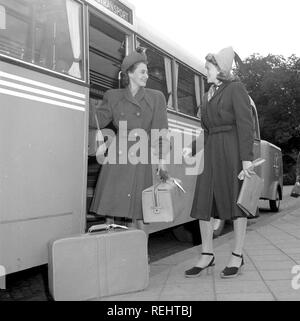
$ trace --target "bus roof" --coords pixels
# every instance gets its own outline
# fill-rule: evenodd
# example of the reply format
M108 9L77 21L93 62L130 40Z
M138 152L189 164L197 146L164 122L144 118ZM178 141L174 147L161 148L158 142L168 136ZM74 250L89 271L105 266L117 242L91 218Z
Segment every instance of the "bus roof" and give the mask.
M178 44L173 41L169 38L163 35L157 30L153 31L154 28L139 18L137 16L135 20L137 29L137 34L143 38L175 58L179 61L182 62L200 73L206 75L205 65L201 60L190 53Z

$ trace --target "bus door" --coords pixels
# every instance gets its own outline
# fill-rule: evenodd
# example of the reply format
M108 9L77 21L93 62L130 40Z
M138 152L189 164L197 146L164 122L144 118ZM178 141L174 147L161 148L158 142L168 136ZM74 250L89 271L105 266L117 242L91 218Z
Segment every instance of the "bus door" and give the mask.
M20 0L0 0L0 6L5 9L5 26L0 32L0 144L1 148L0 167L0 265L4 266L8 274L47 263L48 259L48 241L81 232L85 229L85 215L83 211L85 203L87 131L88 114L87 109L89 92L85 75L83 4L75 0L37 1Z
M93 134L97 128L95 116L95 110L100 107L104 93L108 90L118 88L120 86L118 78L122 61L125 56L127 43L127 35L116 27L111 25L95 13L90 13L89 19L90 23L89 28L89 65L90 87L90 101L89 124L89 146L93 146L96 138ZM94 155L94 149L89 150L88 165L87 196L87 213L88 221L93 219L93 215L89 215L89 210L91 202L94 196L94 192L101 168ZM107 127L115 131L114 127L111 122Z

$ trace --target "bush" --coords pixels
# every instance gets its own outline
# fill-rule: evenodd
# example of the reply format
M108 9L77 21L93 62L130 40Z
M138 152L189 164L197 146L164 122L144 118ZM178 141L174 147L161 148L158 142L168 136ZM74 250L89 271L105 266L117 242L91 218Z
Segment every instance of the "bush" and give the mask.
M295 167L293 167L288 173L284 173L283 176L283 185L294 185L296 180L296 174Z

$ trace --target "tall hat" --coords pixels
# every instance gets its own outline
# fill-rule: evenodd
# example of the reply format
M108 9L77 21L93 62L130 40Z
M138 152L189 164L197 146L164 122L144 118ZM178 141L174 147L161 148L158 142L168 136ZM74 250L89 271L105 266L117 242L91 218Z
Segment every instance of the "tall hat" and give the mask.
M137 49L138 50L134 51L124 58L123 63L122 61L121 70L122 72L126 72L130 67L137 63L138 63L142 62L146 64L148 63L146 53L145 55L144 51Z

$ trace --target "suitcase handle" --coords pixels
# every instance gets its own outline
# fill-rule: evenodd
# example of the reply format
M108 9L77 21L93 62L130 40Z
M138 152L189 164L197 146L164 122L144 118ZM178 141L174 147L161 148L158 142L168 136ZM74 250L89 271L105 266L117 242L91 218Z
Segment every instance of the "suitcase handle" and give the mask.
M154 214L159 214L160 212L161 207L159 205L158 193L158 189L161 183L159 183L155 185L153 191L154 205L153 210ZM184 193L186 193L186 192L177 179L173 178L171 178L166 181L167 184L171 184L172 181L179 189L180 190Z
M158 200L158 188L160 184L161 183L159 183L155 185L154 188L153 192L154 204L153 210L154 214L159 214L160 212L160 208Z
M117 229L121 229L128 230L128 227L122 225L112 224L99 224L101 225L97 225L91 226L88 230L88 234L96 233L98 232L102 232L106 231L107 232Z

